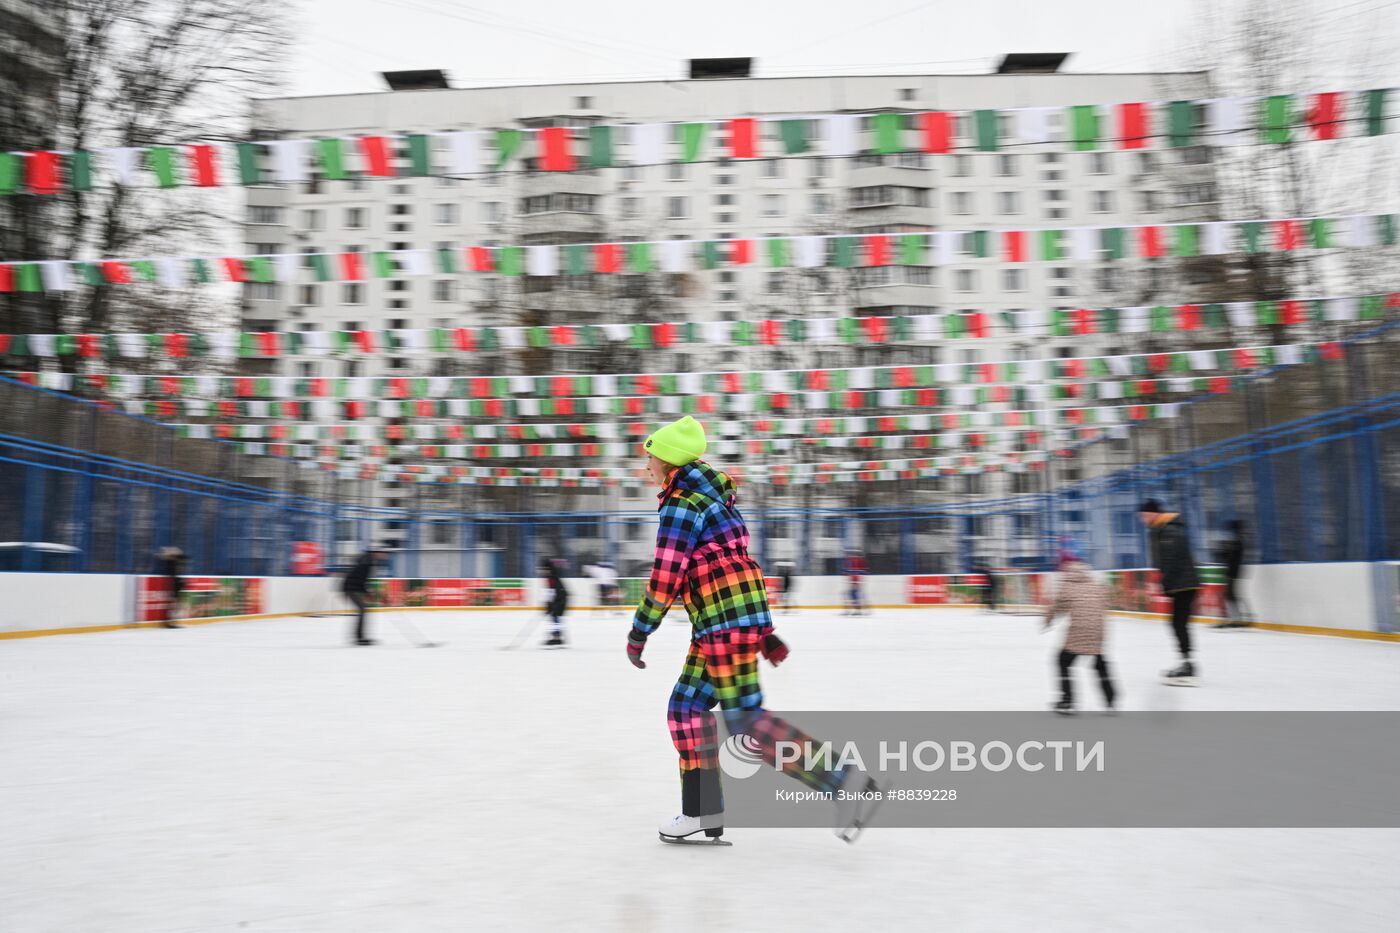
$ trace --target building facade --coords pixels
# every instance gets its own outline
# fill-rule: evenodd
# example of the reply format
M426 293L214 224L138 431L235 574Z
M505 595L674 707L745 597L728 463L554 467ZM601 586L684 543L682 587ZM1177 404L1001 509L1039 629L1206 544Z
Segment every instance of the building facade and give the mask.
M1002 151L719 160L555 172L517 171L467 177L361 178L249 189L245 231L249 253L366 251L685 238L701 240L822 234L1126 225L1219 219L1210 149L1067 152L1063 143L1024 144L1008 122ZM1182 303L1218 283L1217 269L1189 260L1064 261L1015 264L960 253L951 262L844 269L768 268L761 262L677 274L520 276L468 273L347 282L302 282L245 286L244 329L317 330L777 319L980 311L999 321L1004 311L1119 307ZM768 139L777 137L780 117L833 113L998 109L1009 122L1015 109L1208 97L1207 76L1199 73L1143 74L1000 73L984 75L718 79L460 89L445 86L255 102L255 125L262 138L392 135L471 129L701 121L757 116ZM488 375L766 370L1043 359L1184 348L1189 334L1098 334L1070 338L995 326L986 337L866 346L812 343L775 347L679 346L642 353L624 345L497 350L450 358L429 354L305 355L253 365L278 374L303 377ZM759 490L764 503L811 508L833 501L875 505L1034 490L1035 476L1010 474L929 478L903 483L850 483ZM570 490L443 490L386 484L374 500L385 506L457 508L468 502L569 509ZM801 556L829 568L847 546L873 546L803 522L804 529L772 539L770 557ZM415 548L462 546L454 537L387 525L381 530ZM852 460L852 451L797 444L771 461ZM609 491L608 507L646 509L646 490ZM987 557L1010 564L1010 547L989 531ZM928 569L953 569L965 555L945 554ZM958 125L955 143L965 147L971 127ZM722 456L742 457L738 443L718 448ZM920 549L939 556L939 542L930 539ZM925 455L884 450L881 457Z

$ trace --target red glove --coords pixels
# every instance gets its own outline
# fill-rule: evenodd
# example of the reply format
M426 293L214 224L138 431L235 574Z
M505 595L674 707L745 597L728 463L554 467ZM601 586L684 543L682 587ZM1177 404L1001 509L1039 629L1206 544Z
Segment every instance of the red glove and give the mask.
M639 669L645 669L647 665L642 658L642 653L646 643L647 636L634 629L630 631L628 636L627 653L628 659L633 666Z
M789 651L788 646L775 634L766 635L760 645L760 651L764 658L768 660L775 667L781 664L788 657Z

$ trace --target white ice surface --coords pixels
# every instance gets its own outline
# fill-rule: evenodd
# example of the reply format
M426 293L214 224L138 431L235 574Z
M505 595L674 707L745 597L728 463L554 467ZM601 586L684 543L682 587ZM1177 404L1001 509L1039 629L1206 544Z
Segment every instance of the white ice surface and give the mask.
M539 930L840 930L1332 931L1393 930L1400 908L1400 830L871 830L853 847L822 830L731 830L732 849L686 849L659 844L653 827L679 809L679 786L662 710L688 636L686 625L667 623L647 648L648 670L636 672L624 659L625 618L576 615L568 651L498 651L528 619L524 613L431 612L400 616L446 647L410 648L388 614L374 617L380 648L343 648L344 619L282 620L0 642L0 929L8 933L112 933ZM762 669L770 705L779 709L1043 709L1051 698L1050 657L1059 636L1039 634L1037 620L954 610L903 610L855 621L813 611L779 618L793 655L782 669ZM1124 619L1114 624L1110 648L1127 709L1400 709L1400 645L1268 633L1196 631L1205 686L1196 690L1158 686L1155 673L1174 659L1163 624ZM1088 667L1079 671L1081 702L1094 700Z

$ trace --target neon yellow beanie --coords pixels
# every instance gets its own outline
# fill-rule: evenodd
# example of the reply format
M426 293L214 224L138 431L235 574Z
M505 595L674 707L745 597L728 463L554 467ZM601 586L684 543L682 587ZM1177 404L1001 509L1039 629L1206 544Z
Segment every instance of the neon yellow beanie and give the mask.
M695 419L688 415L672 423L663 426L650 435L644 445L644 449L649 453L674 466L681 466L696 460L705 453L707 442L704 427Z

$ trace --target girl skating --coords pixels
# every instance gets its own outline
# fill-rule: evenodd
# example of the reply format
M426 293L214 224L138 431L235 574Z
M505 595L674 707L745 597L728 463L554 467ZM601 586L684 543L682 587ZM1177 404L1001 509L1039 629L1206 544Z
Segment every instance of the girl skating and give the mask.
M688 416L658 430L645 443L648 473L660 488L660 521L652 575L628 636L627 657L638 669L647 666L641 658L649 635L656 630L674 601L681 597L692 622L692 641L668 704L668 724L680 760L683 812L658 830L663 841L684 842L701 833L716 844L723 833L723 802L719 770L717 729L711 711L718 703L731 733L751 736L767 764L776 762L775 743L812 741L788 723L764 710L758 675L758 656L777 666L788 656L788 648L774 633L762 571L748 553L748 531L735 505L735 486L730 477L698 459L707 447L702 425ZM790 763L783 770L817 791L874 789L875 783L859 772L834 770L817 761L811 771ZM870 814L853 807L837 816L837 831L851 841Z
M1049 629L1058 615L1067 614L1070 620L1064 643L1057 660L1061 698L1052 708L1063 716L1075 713L1072 669L1075 660L1082 655L1092 656L1106 708L1110 712L1114 710L1116 691L1112 681L1104 649L1105 619L1107 593L1103 585L1096 580L1090 568L1072 548L1061 554L1059 580L1054 600L1045 612L1044 628Z

